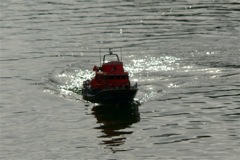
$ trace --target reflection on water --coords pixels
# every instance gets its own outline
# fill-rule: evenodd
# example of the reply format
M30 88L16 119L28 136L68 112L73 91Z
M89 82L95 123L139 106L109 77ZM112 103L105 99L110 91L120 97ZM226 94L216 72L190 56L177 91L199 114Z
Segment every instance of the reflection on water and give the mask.
M99 125L99 126L95 128L101 130L102 134L97 138L103 139L101 143L101 144L105 145L111 148L114 152L117 151L112 148L115 146L119 146L123 144L126 140L126 135L131 134L134 132L132 131L126 130L124 129L130 128L131 125L140 121L140 115L139 110L138 108L140 104L138 102L134 102L132 103L127 104L109 105L97 105L92 108L93 114L96 118Z

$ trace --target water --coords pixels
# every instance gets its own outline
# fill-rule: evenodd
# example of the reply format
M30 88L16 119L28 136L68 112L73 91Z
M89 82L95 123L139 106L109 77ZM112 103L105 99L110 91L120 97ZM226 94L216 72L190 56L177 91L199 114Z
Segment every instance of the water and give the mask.
M185 160L189 159L236 160L240 158L239 138L240 132L239 120L240 116L240 47L239 23L240 5L239 0L183 0L179 1L133 0L116 0L112 1L102 0L86 1L82 0L56 1L51 0L33 1L14 0L10 1L2 0L1 5L1 106L1 118L0 153L1 159L36 159L158 159ZM80 88L83 80L92 76L92 66L99 63L99 50L103 53L108 51L108 47L117 52L122 51L125 68L131 74L131 80L139 84L139 91L136 97L139 103L114 108L107 106L98 106L83 101L76 89Z

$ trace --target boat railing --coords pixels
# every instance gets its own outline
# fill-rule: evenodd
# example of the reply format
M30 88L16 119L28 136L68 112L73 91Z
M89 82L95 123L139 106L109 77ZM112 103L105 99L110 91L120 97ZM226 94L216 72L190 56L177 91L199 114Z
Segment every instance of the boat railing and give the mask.
M107 86L102 89L104 90L114 90L118 89L116 90L127 89L137 89L138 87L137 82L133 85L134 86L126 85L113 86L107 85Z

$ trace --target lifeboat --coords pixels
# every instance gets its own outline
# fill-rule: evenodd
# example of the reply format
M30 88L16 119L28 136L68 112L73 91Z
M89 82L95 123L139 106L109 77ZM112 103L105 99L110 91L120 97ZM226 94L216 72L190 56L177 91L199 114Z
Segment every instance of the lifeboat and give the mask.
M93 103L106 104L112 104L129 103L133 102L135 96L138 90L137 83L134 84L136 85L131 85L128 72L125 71L123 67L123 62L119 60L118 54L114 54L109 48L109 54L105 54L103 57L103 60L99 67L95 65L93 68L94 73L95 71L95 76L91 79L89 79L83 82L82 93L83 99L87 101L89 101Z

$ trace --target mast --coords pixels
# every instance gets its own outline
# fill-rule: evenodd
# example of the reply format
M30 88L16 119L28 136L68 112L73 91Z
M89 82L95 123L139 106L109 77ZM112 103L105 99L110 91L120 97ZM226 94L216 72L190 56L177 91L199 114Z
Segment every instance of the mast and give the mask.
M109 53L110 55L114 53L113 52L112 53L111 48L109 48Z

